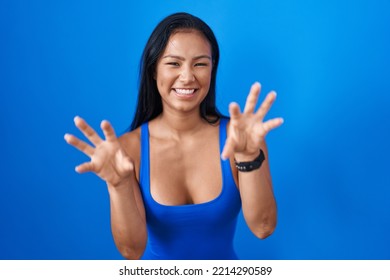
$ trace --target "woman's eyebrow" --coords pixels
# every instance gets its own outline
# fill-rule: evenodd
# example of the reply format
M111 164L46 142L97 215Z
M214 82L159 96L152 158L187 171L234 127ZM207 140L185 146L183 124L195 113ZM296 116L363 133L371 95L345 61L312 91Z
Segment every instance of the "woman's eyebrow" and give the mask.
M170 54L166 55L162 58L172 58L181 60L185 60L184 57L179 56L175 55L171 55Z
M163 57L163 59L166 58L172 58L184 61L185 59L186 58L177 55L173 55L169 54ZM198 55L200 56L196 56L192 59L196 60L204 58L211 60L211 57L208 55Z
M201 56L197 56L192 59L196 60L201 59L203 58L206 58L210 60L211 60L211 57L208 55L199 55Z

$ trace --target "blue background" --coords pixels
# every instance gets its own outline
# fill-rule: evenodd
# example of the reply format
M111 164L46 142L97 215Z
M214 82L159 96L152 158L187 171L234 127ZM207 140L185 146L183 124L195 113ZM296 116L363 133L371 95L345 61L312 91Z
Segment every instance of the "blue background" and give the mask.
M105 183L92 174L78 175L73 168L88 159L63 141L64 132L79 134L73 123L73 116L81 115L96 128L102 119L110 119L119 134L124 132L132 121L137 93L139 59L147 39L156 24L164 17L174 12L185 11L199 16L212 27L220 43L221 59L217 90L219 109L226 114L229 102L237 100L242 106L251 84L257 80L263 84L263 94L274 88L278 93L278 98L268 117L283 116L286 124L267 136L274 187L278 205L278 226L273 235L265 240L258 240L250 232L240 216L235 242L238 255L244 259L390 259L390 177L389 173L390 113L390 1L205 1L36 1L2 0L0 6L0 142L0 259L122 259L112 240L109 221L109 201Z

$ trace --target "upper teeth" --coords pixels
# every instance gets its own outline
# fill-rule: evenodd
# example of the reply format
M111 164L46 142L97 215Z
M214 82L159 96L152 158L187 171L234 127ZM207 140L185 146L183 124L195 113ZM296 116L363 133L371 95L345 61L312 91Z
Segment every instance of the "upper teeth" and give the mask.
M178 94L189 94L187 95L194 93L195 89L175 89Z

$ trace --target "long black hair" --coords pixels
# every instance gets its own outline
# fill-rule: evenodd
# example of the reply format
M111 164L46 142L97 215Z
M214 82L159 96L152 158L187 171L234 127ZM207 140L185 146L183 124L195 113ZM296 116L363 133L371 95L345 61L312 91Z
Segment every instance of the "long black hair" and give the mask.
M158 59L163 52L171 35L179 30L187 29L188 30L196 30L202 33L209 42L211 46L213 64L209 91L207 95L200 105L200 111L201 117L210 123L216 123L222 116L216 107L215 102L215 97L216 77L219 59L219 47L214 34L210 27L203 21L197 17L187 13L175 13L162 20L156 27L149 38L143 52L140 67L140 79L138 99L134 118L130 127L130 131L134 130L143 123L153 119L162 113L162 102L161 97L158 91L156 82L154 78Z

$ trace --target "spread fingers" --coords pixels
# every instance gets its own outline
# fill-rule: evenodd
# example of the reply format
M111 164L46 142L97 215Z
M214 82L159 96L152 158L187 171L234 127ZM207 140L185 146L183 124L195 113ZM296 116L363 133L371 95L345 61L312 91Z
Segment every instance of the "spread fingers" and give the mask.
M272 91L266 96L266 97L264 101L262 103L260 107L256 113L256 117L260 120L263 120L266 114L267 114L276 98L276 92Z
M74 119L75 124L76 126L96 147L98 145L103 141L93 128L89 126L85 120L80 117L76 116Z
M283 118L275 118L270 120L269 120L263 123L263 126L266 133L267 133L272 130L278 127L283 124L284 120Z
M246 100L246 104L244 109L244 113L253 113L255 108L258 101L259 93L260 93L261 85L257 82L253 84L250 90L250 92Z
M105 120L101 122L101 129L102 129L105 136L106 140L111 142L112 141L116 141L117 139L115 132L112 126L111 125L108 121Z
M94 151L93 147L92 147L83 141L82 141L76 137L70 134L65 134L64 138L66 142L79 150L85 154L91 157L92 156Z

